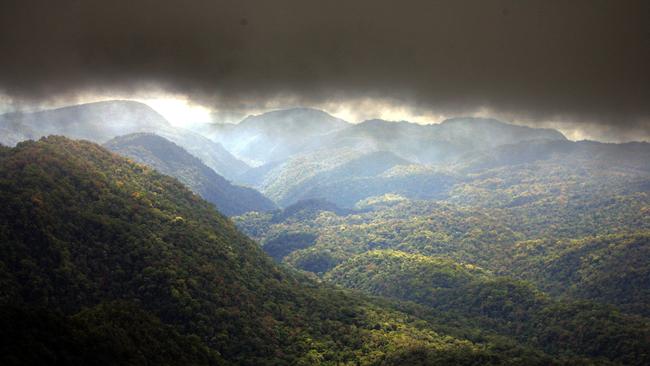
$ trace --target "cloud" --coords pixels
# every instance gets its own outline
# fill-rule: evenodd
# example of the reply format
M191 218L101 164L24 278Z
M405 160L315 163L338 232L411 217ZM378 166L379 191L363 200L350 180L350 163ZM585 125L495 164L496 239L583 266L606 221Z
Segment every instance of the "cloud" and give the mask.
M0 89L17 100L40 102L55 97L72 99L86 93L137 93L141 90L154 88L185 95L208 106L218 104L219 113L242 110L253 105L278 105L280 100L305 105L331 105L344 101L391 100L424 116L471 114L484 109L533 123L557 121L601 130L605 133L627 136L633 131L642 131L647 139L650 127L650 23L646 20L650 5L647 1L406 1L368 0L346 1L227 1L189 0L71 1L6 0L0 6Z

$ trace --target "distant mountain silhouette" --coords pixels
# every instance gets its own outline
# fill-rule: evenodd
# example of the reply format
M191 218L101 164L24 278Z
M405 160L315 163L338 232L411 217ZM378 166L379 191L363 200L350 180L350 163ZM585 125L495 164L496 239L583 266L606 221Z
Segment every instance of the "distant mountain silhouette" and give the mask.
M438 124L423 125L405 121L393 122L378 119L368 120L358 124L349 124L322 111L311 109L287 109L247 117L238 124L215 125L215 139L222 142L234 155L257 166L238 176L235 180L257 188L280 205L287 205L303 199L322 198L345 207L353 207L356 202L372 196L393 193L403 194L408 197L427 199L438 197L454 180L451 176L419 165L445 166L465 161L472 154L519 143L552 141L563 142L567 139L557 130L525 127L486 118L453 118ZM385 172L397 166L403 167L389 173Z
M237 124L214 124L214 138L222 143L227 149L240 158L257 165L280 161L299 154L309 153L317 150L349 148L365 151L389 151L403 158L418 163L435 163L448 162L467 152L526 141L543 140L567 140L564 136L556 130L535 128L510 124L495 119L466 117L449 119L439 124L422 125L405 121L394 122L377 119L369 120L356 124L351 124L330 115L323 111L305 108L274 111L255 116L249 116Z
M440 124L422 125L403 121L399 122L393 122L376 119L366 121L333 134L323 143L331 148L352 147L367 149L390 151L406 159L419 163L440 163L454 160L466 152L526 141L543 140L567 140L559 131L548 129L540 129L508 124L494 119L472 118L456 118L444 121Z
M220 145L196 133L172 126L164 117L145 104L133 101L113 100L28 113L12 113L0 115L0 143L11 146L20 141L30 139L34 140L47 135L63 135L71 138L88 140L99 143L103 143L115 137L129 133L146 132L156 133L178 144L197 157L218 173L230 179L249 169L247 165L233 156Z
M304 152L313 146L312 140L317 140L328 133L346 128L349 124L320 110L305 108L290 109L274 111L254 116L249 116L236 125L230 124L215 125L216 130L215 139L223 144L227 149L240 158L257 163L257 165L279 160L283 160L294 154Z

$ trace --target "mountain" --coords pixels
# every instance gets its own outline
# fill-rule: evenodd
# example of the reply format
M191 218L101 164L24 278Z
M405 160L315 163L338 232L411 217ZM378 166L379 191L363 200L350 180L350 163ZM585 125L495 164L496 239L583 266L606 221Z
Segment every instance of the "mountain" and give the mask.
M261 186L262 190L280 204L285 206L306 199L322 199L333 202L344 207L353 207L358 200L385 192L388 188L383 186L376 178L383 173L399 165L408 165L408 162L389 152L373 152L366 154L360 154L354 151L323 151L312 154L304 155L290 159L285 163L270 171Z
M352 149L343 149L339 150L321 150L294 156L281 163L273 163L252 169L239 178L258 189L281 206L287 206L301 200L320 199L332 202L344 208L353 208L358 202L370 197L389 193L400 194L410 198L429 199L438 197L446 192L456 179L452 174L432 168L414 164L392 153L384 151L374 151L364 152Z
M439 124L423 125L407 122L392 122L375 119L356 124L348 124L320 111L308 109L294 109L271 112L248 118L235 125L222 125L217 133L218 137L237 156L260 165L239 176L237 181L254 187L283 207L304 199L324 199L350 209L366 198L388 194L397 194L414 199L435 199L444 198L450 187L459 180L449 169L450 165L469 164L468 159L483 152L514 144L553 142L565 142L566 138L556 130L533 128L508 124L494 119L474 118L459 118L447 120Z
M462 148L462 146L455 146L453 141L446 141L435 136L433 125L421 125L404 121L394 122L376 119L362 122L344 130L330 134L323 143L330 148L352 148L367 151L389 151L405 159L418 163L426 163L442 161L456 149Z
M309 271L311 267L320 269L316 273L323 274L357 254L380 249L392 249L412 252L430 256L446 256L458 262L469 263L489 269L498 268L507 249L516 244L519 234L508 227L501 215L497 215L485 209L466 208L438 202L404 200L385 208L357 213L352 217L337 215L332 211L323 212L319 215L304 216L300 221L290 221L274 222L272 216L252 217L246 215L234 218L239 227L262 243L285 232L304 232L316 235L315 245L291 253L284 258L284 262L294 267Z
M352 149L324 150L295 156L282 163L252 169L246 174L250 183L283 207L302 199L319 198L333 202L342 207L351 208L368 198L388 194L397 194L410 199L441 199L461 203L499 206L524 204L533 200L551 198L556 195L558 186L581 190L591 189L605 191L609 188L623 189L627 191L648 191L650 187L648 175L650 168L650 143L607 144L589 141L535 140L459 154L453 161L432 166L412 163L393 153L384 151L364 152ZM530 194L531 181L526 177L535 177L536 193ZM496 185L496 178L502 182Z
M446 120L439 124L421 125L404 121L398 122L392 122L378 119L365 121L328 136L328 141L324 143L331 147L354 147L366 149L390 151L404 158L417 163L440 163L452 161L465 153L476 150L483 150L503 145L526 141L549 140L566 140L562 134L555 130L533 128L508 124L494 119L474 118L456 118Z
M155 133L172 141L184 148L218 173L230 179L249 169L247 165L233 156L220 145L196 133L171 126L162 116L145 104L133 101L113 100L29 113L12 113L0 115L0 129L9 132L0 136L0 143L13 147L17 142L29 139L36 139L49 135L61 135L77 139L84 139L99 143L103 143L118 136L133 133L144 132Z
M393 193L368 198L355 204L361 210L351 214L338 214L330 210L322 210L294 221L273 222L273 216L235 217L238 226L264 244L270 243L285 265L314 273L325 281L376 295L417 302L436 313L451 311L468 321L518 339L532 341L562 337L590 353L607 348L610 355L626 346L614 340L640 336L632 323L647 324L649 287L647 262L650 203L649 145L645 143L608 144L587 141L537 140L470 152L440 169L455 178L435 200L415 200ZM614 350L607 345L595 346L579 339L569 340L578 328L592 340L602 336L615 343ZM456 280L467 278L460 269L468 265L481 268L487 273L487 280L469 279L464 284ZM558 351L557 345L536 344L547 352ZM634 363L642 355L618 360L621 364ZM409 170L414 165L399 165L389 170ZM345 193L345 186L337 185L339 195ZM440 285L446 281L451 284L447 289ZM538 294L547 300L537 303ZM432 169L417 164L418 169Z
M346 150L330 151L325 150L309 153L301 154L278 163L270 163L253 169L245 174L249 182L260 182L255 187L262 192L268 197L277 202L291 197L289 193L291 190L319 174L340 166L359 157L359 152L352 150Z
M325 271L343 262L352 255L375 249L399 249L427 255L444 255L460 262L470 263L496 271L511 271L513 251L524 241L548 240L550 248L560 240L580 239L602 235L633 233L650 229L647 212L650 204L650 179L647 172L632 165L609 164L601 158L590 160L565 160L561 159L503 166L465 175L459 174L435 201L412 200L402 195L391 194L368 198L357 203L358 208L371 208L351 219L344 216L332 215L318 221L307 217L299 223L273 223L270 218L260 219L250 223L260 229L249 229L246 217L235 218L239 225L262 242L271 235L276 236L283 232L308 232L317 235L316 245L293 252L284 258L284 262L305 270L304 264L320 260ZM541 254L533 251L528 257ZM641 158L628 160L642 162ZM381 203L384 198L390 202Z
M296 108L269 112L254 116L249 116L237 124L225 125L214 125L215 131L214 138L221 143L236 156L257 165L283 160L295 154L313 150L314 141L318 141L325 134L348 127L348 123L319 110L307 108Z
M296 232L291 232L279 231L277 235L267 232L257 225L260 225L267 229L273 224L284 225L297 224L303 222L307 222L316 219L324 213L333 213L337 215L347 215L359 212L360 211L343 209L332 203L324 200L314 199L309 199L297 202L283 209L268 213L251 212L244 215L248 219L239 223L246 226L239 227L253 237L257 235L264 235L264 240L260 242L264 251L277 261L282 262L285 257L296 250L307 248L315 244L316 234L304 231Z
M214 125L214 138L221 143L238 157L251 162L256 166L281 161L296 155L307 154L320 150L354 149L365 152L374 151L387 151L416 163L439 163L451 161L464 153L527 141L546 140L567 140L560 132L550 129L533 128L509 124L494 119L480 118L456 118L447 120L439 124L421 125L404 121L394 122L376 119L356 124L350 124L319 110L302 108L269 112L256 116L250 116L236 124Z
M331 281L349 287L360 289L373 294L412 300L420 302L434 302L443 297L443 293L460 289L474 281L490 278L490 273L476 266L459 264L447 258L421 255L392 250L374 250L356 256L328 272L326 278Z
M164 174L175 177L193 191L216 206L219 211L227 215L238 215L251 211L268 211L276 208L275 204L254 189L233 185L204 164L200 160L186 152L183 148L157 135L148 133L138 133L117 137L107 142L103 146L112 151L155 169Z
M387 194L394 194L416 199L437 199L445 197L448 190L456 182L456 177L447 173L417 165L397 164L390 166L383 166L384 170L374 175L348 175L342 174L347 169L361 163L372 167L374 162L382 164L388 162L379 158L380 153L371 153L370 156L364 156L339 168L323 173L316 177L293 189L290 202L294 199L320 198L329 200L345 208L357 207L366 199Z
M568 206L573 207L578 202L588 205L583 211L587 212L595 203L589 200L601 201L606 196L615 201L624 196L637 193L650 192L650 178L648 161L650 161L650 144L642 143L608 144L584 141L585 142L534 142L527 144L506 145L490 150L470 154L449 167L460 174L468 177L449 191L449 200L459 204L478 205L485 207L507 207L521 211L524 217L529 217L530 205L542 206L547 212L560 210ZM559 215L547 215L543 218L554 222Z
M92 141L103 142L116 136L128 133L171 129L170 125L163 117L148 106L140 102L118 100L84 104L28 113L12 113L0 115L0 123L3 127L12 129L23 134L26 139L37 139L43 136L52 135L63 135Z
M121 157L88 141L74 141L61 137L51 137L20 143L14 148L0 148L0 283L0 322L3 326L1 364L50 363L135 364L237 364L241 365L280 364L366 364L403 365L406 359L417 364L491 364L518 363L534 365L569 364L581 354L551 355L513 341L479 332L474 341L461 334L472 334L468 324L457 325L457 335L436 332L434 323L418 318L416 310L379 303L350 292L321 285L293 271L277 266L255 243L236 230L233 223L174 179Z
M57 311L39 307L8 305L0 305L0 324L3 330L0 338L2 342L0 362L7 366L30 365L144 365L153 363L157 365L216 365L223 364L223 359L215 352L211 350L195 337L182 335L173 327L164 324L156 317L134 304L120 301L106 303L81 311L73 316L66 316Z
M474 149L479 149L487 147L493 147L528 141L534 141L555 140L562 141L566 140L565 136L557 130L544 128L535 128L510 124L495 119L487 118L478 118L460 117L445 120L438 125L432 125L436 131L436 134L445 140L470 146Z
M555 131L525 128L487 119L455 119L433 126L376 120L354 125L326 124L322 129L279 114L250 122L251 133L278 135L247 146L245 159L260 165L236 176L261 190L285 208L263 212L250 211L230 219L187 189L237 205L259 203L233 199L242 192L169 138L141 132L116 138L105 145L132 158L128 160L93 143L54 136L0 148L0 326L8 330L0 336L0 364L51 363L94 364L332 364L398 365L403 364L647 365L650 331L647 258L650 248L650 143L605 144L591 141L571 142ZM29 126L15 122L3 125L6 141L22 136ZM286 113L327 119L317 111L293 110ZM310 137L300 141L288 138L302 132ZM238 125L218 127L234 133Z

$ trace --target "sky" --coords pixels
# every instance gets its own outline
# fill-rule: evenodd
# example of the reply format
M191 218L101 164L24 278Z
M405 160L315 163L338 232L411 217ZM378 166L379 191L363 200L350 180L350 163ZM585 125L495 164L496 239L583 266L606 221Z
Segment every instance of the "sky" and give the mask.
M589 138L605 141L650 140L650 1L615 0L531 1L417 1L357 0L353 1L279 0L275 1L161 0L98 1L94 0L4 0L0 2L0 97L6 109L68 104L111 96L148 101L179 120L212 120L232 122L249 114L286 107L305 106L320 108L353 122L369 118L435 123L452 116L489 116L520 124L558 128L572 139Z

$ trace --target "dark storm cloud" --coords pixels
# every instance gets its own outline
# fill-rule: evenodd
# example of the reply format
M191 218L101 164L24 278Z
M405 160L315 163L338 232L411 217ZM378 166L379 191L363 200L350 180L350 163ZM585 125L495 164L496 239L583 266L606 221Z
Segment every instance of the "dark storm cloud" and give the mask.
M650 114L650 1L385 1L381 0L339 1L65 1L0 1L0 89L19 99L43 100L55 94L90 91L96 88L126 90L150 83L208 101L215 98L235 105L243 101L266 100L286 95L311 103L361 97L391 98L440 113L461 113L482 107L534 120L565 120L607 126L609 131L649 130Z

